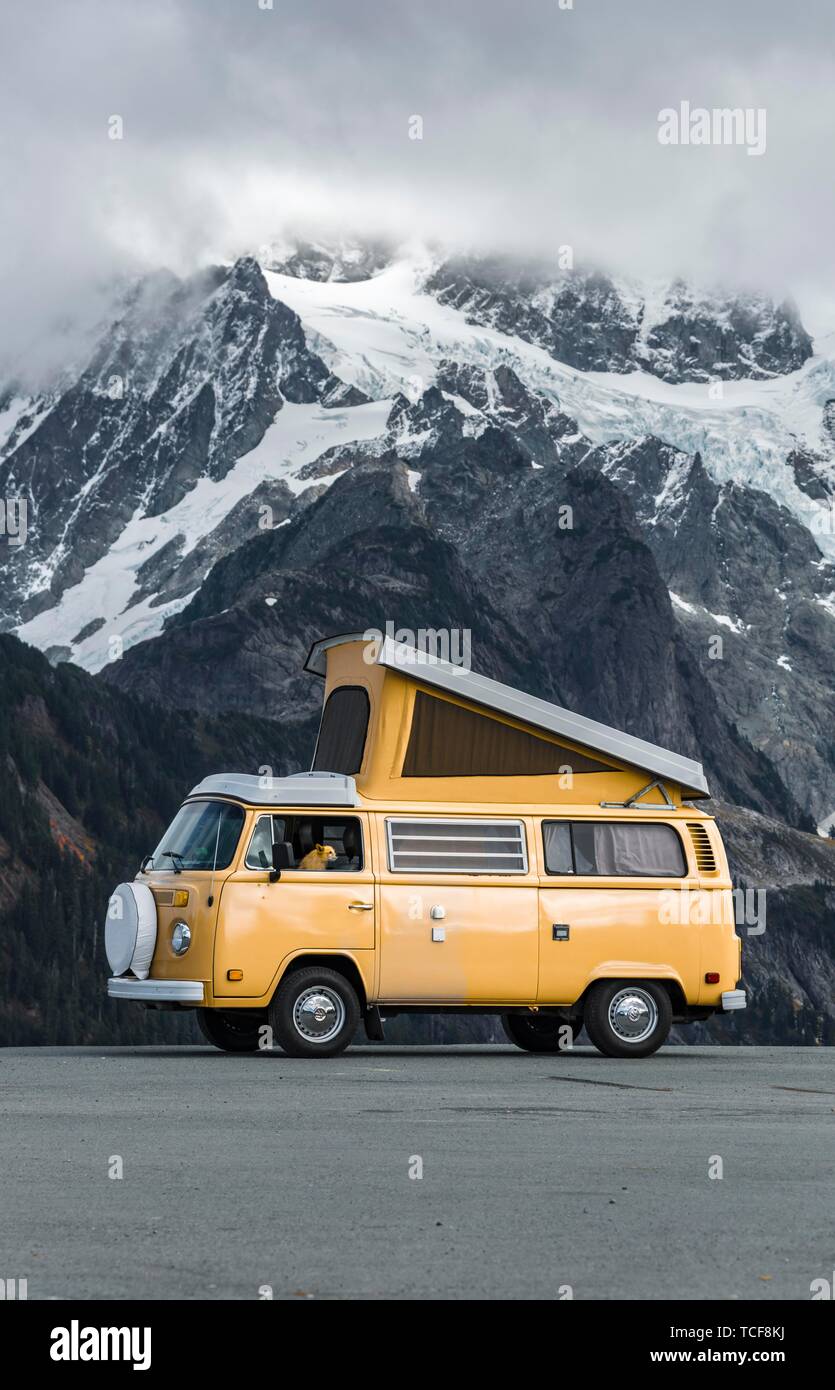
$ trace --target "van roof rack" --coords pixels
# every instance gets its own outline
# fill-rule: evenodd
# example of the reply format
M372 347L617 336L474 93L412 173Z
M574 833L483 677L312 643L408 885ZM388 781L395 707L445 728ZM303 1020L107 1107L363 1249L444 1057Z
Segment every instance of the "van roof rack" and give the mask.
M251 805L286 806L354 807L358 805L358 796L354 777L341 774L317 771L292 774L282 777L240 773L225 773L208 776L193 788L189 796L225 796Z
M623 802L600 801L600 806L604 808L616 809L648 809L661 808L673 810L677 809L675 804L671 799L665 787L661 781L657 779L646 785ZM663 800L640 804L643 797L649 793L657 790Z

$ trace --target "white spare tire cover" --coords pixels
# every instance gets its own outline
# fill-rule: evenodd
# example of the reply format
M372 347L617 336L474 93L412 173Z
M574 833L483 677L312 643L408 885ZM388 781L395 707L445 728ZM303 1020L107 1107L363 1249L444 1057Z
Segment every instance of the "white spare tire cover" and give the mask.
M136 977L143 980L148 977L155 947L157 928L156 904L149 886L131 882L119 884L109 900L105 930L105 950L111 970L116 977L131 969Z

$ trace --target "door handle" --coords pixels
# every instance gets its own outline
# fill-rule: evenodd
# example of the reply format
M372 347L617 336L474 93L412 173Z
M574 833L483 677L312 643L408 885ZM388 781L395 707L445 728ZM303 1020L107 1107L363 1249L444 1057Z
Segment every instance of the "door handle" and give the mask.
M362 902L353 902L348 904L348 910L361 911L373 911L373 904Z

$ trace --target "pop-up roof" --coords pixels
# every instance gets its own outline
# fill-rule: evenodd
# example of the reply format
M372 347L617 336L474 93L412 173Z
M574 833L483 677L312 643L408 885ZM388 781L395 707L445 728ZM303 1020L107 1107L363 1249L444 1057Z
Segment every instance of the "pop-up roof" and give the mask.
M326 678L325 706L313 769L356 775L358 789L367 797L386 796L411 799L533 801L625 805L648 793L641 805L663 804L666 798L710 796L701 763L517 690L390 637L369 638L365 633L350 633L322 639L312 646L304 669ZM656 780L664 786L651 791Z

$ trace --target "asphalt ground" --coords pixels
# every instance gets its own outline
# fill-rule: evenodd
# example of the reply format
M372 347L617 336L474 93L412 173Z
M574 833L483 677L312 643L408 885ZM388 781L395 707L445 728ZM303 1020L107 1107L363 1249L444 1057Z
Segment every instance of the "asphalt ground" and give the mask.
M0 1055L0 1278L27 1279L28 1299L497 1299L592 1299L809 1300L814 1279L833 1278L835 1253L835 1051L826 1049L669 1046L647 1061L613 1061L583 1047L557 1056L529 1055L507 1046L402 1047L357 1046L333 1061L294 1060L277 1052L238 1057L198 1047L4 1049Z

